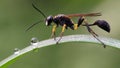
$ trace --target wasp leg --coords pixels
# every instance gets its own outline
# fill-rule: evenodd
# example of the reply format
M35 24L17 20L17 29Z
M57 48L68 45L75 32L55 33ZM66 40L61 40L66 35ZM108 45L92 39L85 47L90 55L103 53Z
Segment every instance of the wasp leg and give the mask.
M86 26L88 30L88 31L97 36L99 36L88 26L94 26L92 24L88 24L87 22L87 18L86 20L84 16L84 23L86 24L82 24L82 26Z
M51 37L54 38L55 41L56 39L55 33L57 25L54 25L52 29L52 32Z
M85 18L84 16L81 16L79 19L77 24L74 24L74 30L78 29L78 28L83 22Z
M94 26L91 24L82 24L82 26L87 26L88 31L91 32L97 36L99 35L95 33L89 26ZM88 29L88 27L89 27L89 28Z
M66 24L64 24L62 28L62 30L60 34L60 37L56 43L57 44L58 44L60 40L61 40L66 27Z
M74 24L74 30L77 30L78 28L78 24Z
M102 44L105 49L106 47L106 45L99 39L97 34L90 28L88 24L86 24L86 26L88 30L93 36L95 38Z
M86 24L82 26L86 26L88 30L93 36L95 39L96 37L96 41L97 40L102 44L105 49L106 47L106 45L99 39L97 34L92 30L86 20L85 18L84 23Z
M74 30L78 29L78 27L82 24L85 19L84 15L83 17L82 15L79 19L77 24L74 24Z
M77 24L79 24L77 26L79 27L83 22L85 19L84 15L83 17L82 15L79 19Z

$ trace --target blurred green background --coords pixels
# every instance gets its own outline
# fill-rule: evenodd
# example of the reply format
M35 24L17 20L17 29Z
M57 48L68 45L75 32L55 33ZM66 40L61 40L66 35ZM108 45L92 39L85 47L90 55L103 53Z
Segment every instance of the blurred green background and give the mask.
M101 44L86 43L80 42L69 42L71 43L67 43L41 48L40 47L39 52L31 52L25 55L9 66L9 68L120 68L120 49L117 49L112 47L108 47L104 49ZM29 27L31 24L44 19L42 15L37 12L32 6L31 4L33 1L31 0L0 0L0 60L2 60L10 55L14 53L14 48L18 48L21 49L28 46L30 44L30 40L32 37L36 37L40 40L44 40L50 38L52 26L48 27L45 26L45 22L42 22L34 27L29 31L25 33L25 29ZM99 12L103 13L101 17L95 17L87 18L89 22L93 22L98 19L104 19L108 21L111 26L111 33L108 33L102 30L97 27L92 27L96 33L97 33L101 36L109 37L117 39L120 39L120 34L119 29L120 21L119 16L120 10L119 5L120 7L120 0L115 0L117 1L111 0L34 0L34 3L38 6L38 8L42 9L46 15L54 15L62 13L65 14L84 13ZM89 34L86 29L85 27L80 27L77 31L67 30L65 31L65 35L80 34ZM57 29L57 35L59 35L61 28L61 27ZM73 19L76 23L77 22L77 18Z

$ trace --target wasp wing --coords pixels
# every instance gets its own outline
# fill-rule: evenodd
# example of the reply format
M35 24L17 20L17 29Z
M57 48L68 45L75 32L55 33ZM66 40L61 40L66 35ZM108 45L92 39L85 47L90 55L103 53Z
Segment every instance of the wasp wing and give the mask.
M69 14L65 16L71 17L75 17L86 16L101 16L101 13L90 13L86 14Z

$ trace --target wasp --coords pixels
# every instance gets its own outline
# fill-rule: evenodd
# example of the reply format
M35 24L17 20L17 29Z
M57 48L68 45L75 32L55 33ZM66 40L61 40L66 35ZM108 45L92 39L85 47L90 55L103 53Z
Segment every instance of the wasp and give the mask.
M56 36L55 35L56 29L58 26L62 26L62 29L59 37L60 37L57 41L56 43L60 43L58 42L62 39L63 33L64 35L65 29L71 28L69 29L73 30L77 30L79 28L77 27L84 26L87 28L88 32L92 34L95 39L96 37L96 41L97 39L103 46L105 49L106 45L97 37L99 37L98 34L97 34L89 27L91 26L95 26L96 25L102 29L108 32L109 34L110 30L110 26L107 21L103 20L96 20L94 23L90 24L88 22L86 18L88 15L89 17L96 16L101 16L101 13L95 13L81 14L66 14L68 15L63 14L59 14L55 16L51 16L51 15L47 17L44 13L33 4L32 3L33 8L37 10L40 14L43 14L41 15L45 18L45 22L46 26L50 26L53 22L53 25L51 37L55 38L53 39L56 40ZM74 23L72 20L73 17L78 17L79 18L77 23ZM26 31L28 30L35 25L39 23L40 22L35 22L37 23L32 24Z

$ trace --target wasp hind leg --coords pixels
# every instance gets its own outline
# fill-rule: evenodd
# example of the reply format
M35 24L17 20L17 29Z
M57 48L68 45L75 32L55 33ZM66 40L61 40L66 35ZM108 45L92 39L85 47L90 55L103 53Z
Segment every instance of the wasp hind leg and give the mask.
M55 33L57 25L54 25L52 29L52 32L51 37L55 39L53 40L56 40L56 36Z
M88 31L92 34L95 39L96 37L96 41L97 40L102 44L105 49L106 47L106 45L99 39L97 34L91 29L87 23L84 25L86 26Z
M62 28L62 30L59 37L60 37L56 43L57 44L58 44L60 40L61 40L66 27L66 24L64 24Z

